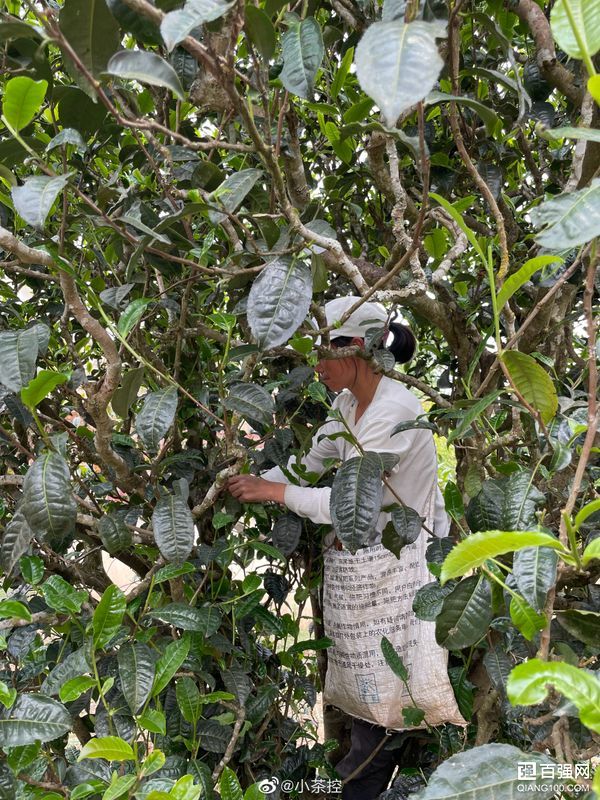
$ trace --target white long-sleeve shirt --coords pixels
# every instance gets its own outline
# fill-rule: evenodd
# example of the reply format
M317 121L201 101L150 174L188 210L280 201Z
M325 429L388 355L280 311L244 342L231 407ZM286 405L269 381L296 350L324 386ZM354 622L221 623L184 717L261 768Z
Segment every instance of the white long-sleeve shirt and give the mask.
M393 453L400 457L387 481L405 504L425 516L432 486L435 480L435 508L434 531L437 537L447 536L450 522L445 511L443 498L437 484L437 460L435 446L431 431L423 429L411 429L391 436L391 432L398 423L414 419L424 412L420 402L406 387L398 382L383 376L369 405L356 423L355 417L357 401L349 390L343 390L335 400L333 406L344 418L350 430L365 451ZM331 488L308 487L305 480L298 480L302 485L293 485L280 467L274 467L261 475L265 479L286 484L284 502L289 510L316 523L331 524L330 503ZM326 436L347 430L339 420L328 419L313 438L311 449L299 460L306 470L320 474L325 470L324 461L329 458L339 459L343 462L359 454L355 447L343 437L331 439ZM381 513L374 534L366 545L373 545L380 541L382 531L390 518L390 513ZM389 488L384 485L383 506L398 502ZM291 475L295 475L296 457L292 457L286 466Z

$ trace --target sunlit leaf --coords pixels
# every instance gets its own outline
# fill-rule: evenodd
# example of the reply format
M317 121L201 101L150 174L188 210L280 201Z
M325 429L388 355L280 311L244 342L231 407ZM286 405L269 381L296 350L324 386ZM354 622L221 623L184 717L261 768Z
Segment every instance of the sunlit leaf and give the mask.
M226 13L232 6L234 2L223 2L223 0L187 0L183 8L167 13L161 22L160 29L162 37L168 50L172 49L196 28L207 22L217 19Z
M547 423L553 418L558 409L558 399L556 390L550 377L540 364L530 355L514 350L505 350L501 357L517 390L530 405L539 412L543 421Z
M433 88L443 65L443 60L439 54L436 39L445 35L443 23L416 21L406 24L401 20L377 22L371 25L361 39L356 50L355 59L357 76L362 88L378 104L387 125L393 127L402 112L426 97Z
M102 758L111 761L122 761L135 760L134 752L129 744L118 737L112 736L91 739L82 749L78 757L78 761L89 758Z
M28 125L38 113L44 100L48 84L46 80L36 81L29 77L22 75L10 79L5 86L2 104L2 113L9 125L17 132Z
M27 223L37 228L43 227L55 201L68 182L70 175L63 175L58 177L38 176L29 178L20 186L13 187L11 193L15 209Z
M512 296L540 269L550 264L557 263L563 263L563 259L559 256L555 255L540 255L528 260L514 273L509 276L503 284L497 295L497 300L498 308L501 309Z
M50 370L40 370L33 380L21 389L21 399L26 406L31 409L37 407L41 401L47 397L56 387L68 381L68 375Z
M600 734L600 682L595 674L566 663L557 661L543 661L539 659L532 659L517 665L512 671L508 680L507 691L509 699L514 705L534 705L544 701L551 685L577 706L582 723L595 732Z
M578 191L559 194L553 198L544 202L530 212L533 224L538 228L545 227L535 238L538 243L549 250L560 251L586 243L600 234L600 178L595 178L589 186Z
M568 0L569 8L578 33L579 40L573 29L570 18L567 12L565 0L557 0L550 14L550 22L553 35L556 42L563 51L573 58L581 60L585 55L592 56L600 49L600 20L598 16L598 4L592 0Z
M520 550L527 547L538 546L549 547L559 550L563 549L560 542L548 534L528 531L499 531L495 530L472 534L457 543L446 558L442 567L441 580L442 584L452 578L458 577L479 566L489 559L508 552Z

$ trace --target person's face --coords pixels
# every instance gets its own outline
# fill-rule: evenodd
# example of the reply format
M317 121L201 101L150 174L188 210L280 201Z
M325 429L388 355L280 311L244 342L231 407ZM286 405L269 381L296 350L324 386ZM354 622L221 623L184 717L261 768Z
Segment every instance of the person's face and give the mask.
M338 392L346 388L352 388L357 376L356 357L351 356L343 358L323 358L317 363L316 370L320 381L324 383L331 391ZM357 338L352 340L351 345L362 345L364 340ZM332 343L330 348L333 350L337 349L336 345Z

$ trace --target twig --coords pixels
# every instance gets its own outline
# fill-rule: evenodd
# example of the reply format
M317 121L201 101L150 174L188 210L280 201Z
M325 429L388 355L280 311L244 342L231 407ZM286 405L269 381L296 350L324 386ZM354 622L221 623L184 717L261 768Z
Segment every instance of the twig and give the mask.
M125 597L127 605L128 604L135 599L147 589L151 584L156 573L164 564L164 560L159 559L157 563L148 571L144 578L131 589Z
M46 612L37 612L32 615L30 620L19 618L13 618L5 619L0 621L0 630L3 630L20 627L25 627L29 625L36 625L40 627L47 624L54 625L58 624L61 618L57 615Z
M216 782L224 769L232 758L235 748L241 734L242 728L244 724L246 712L244 706L239 706L236 710L236 720L231 737L226 750L222 758L213 771L212 776L213 782Z
M365 760L358 765L342 782L343 787L360 774L363 770L375 757L389 740L390 738L386 732L381 740Z
M246 457L245 451L236 458L236 463L220 471L201 502L192 509L192 513L195 518L202 516L216 502L228 479L238 474L241 465Z
M468 240L466 234L459 230L457 233L455 242L438 266L432 276L432 281L434 285L441 284L456 260L465 253L468 247Z
M30 264L39 264L48 267L56 267L53 257L49 254L42 250L30 247L25 244L4 227L0 227L0 245L4 249L16 255L21 263Z
M47 791L57 792L67 797L68 795L68 789L63 784L39 781L32 778L24 773L19 773L17 777L21 781L31 786L43 789Z
M466 148L458 118L457 104L453 101L449 105L449 119L456 146L461 158L474 182L485 199L495 219L500 249L500 264L497 274L497 281L499 287L507 275L509 262L509 253L505 222L494 196L490 189L479 173ZM458 76L460 52L460 17L455 14L449 27L449 50L452 90L454 95L460 95L460 90Z
M579 268L582 260L590 251L590 245L587 245L577 257L571 266L566 270L538 303L534 307L528 316L516 332L509 340L504 349L506 350L513 349L515 345L525 331L531 324L542 308L551 300L561 287ZM497 358L492 364L484 380L475 394L475 397L483 396L500 365Z
M47 281L56 281L56 277L52 276L47 273L20 267L17 262L5 262L0 262L0 269L14 273L18 275L22 275L26 277L30 277Z
M597 399L598 383L598 373L596 357L596 327L593 312L593 297L597 264L597 253L593 252L588 266L584 294L584 310L588 333L588 427L577 465L569 496L560 516L559 539L564 546L568 548L568 535L566 519L570 518L575 506L587 464L590 457L598 426L598 403ZM540 634L540 642L537 658L547 659L550 645L550 626L553 614L556 589L556 583L548 593L544 609L544 613L546 617L546 626Z
M583 302L588 336L588 410L587 419L588 427L571 487L570 493L561 515L561 524L559 534L561 542L567 546L567 534L564 516L571 516L580 490L582 481L591 453L598 427L598 402L597 398L598 384L598 372L596 348L596 324L593 311L593 300L597 262L595 254L590 260L587 271Z
M345 23L349 26L351 30L360 30L365 26L360 26L357 20L350 11L345 8L338 0L332 0L332 5L336 12Z
M107 412L108 405L119 384L121 375L121 361L114 341L106 330L89 312L83 303L77 289L75 278L60 269L60 283L65 302L80 325L101 348L107 363L104 379L96 384L95 391L90 391L86 404L87 409L94 420L96 428L95 441L97 450L104 463L113 468L122 484L128 489L138 491L143 495L144 485L140 477L133 475L128 465L110 446L113 424Z

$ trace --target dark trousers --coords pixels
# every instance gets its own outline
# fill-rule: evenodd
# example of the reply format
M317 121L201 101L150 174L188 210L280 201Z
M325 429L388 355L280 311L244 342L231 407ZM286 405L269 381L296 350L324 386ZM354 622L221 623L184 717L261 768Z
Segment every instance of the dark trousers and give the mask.
M356 771L381 744L377 752L353 778L343 785L341 800L374 800L387 788L396 767L418 767L424 750L430 739L426 731L419 730L409 731L388 735L385 728L352 718L349 751L336 763L335 768L342 780L346 779ZM394 738L393 750L388 748Z

